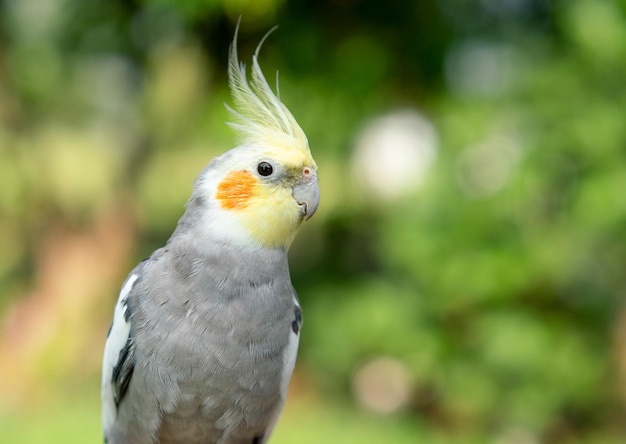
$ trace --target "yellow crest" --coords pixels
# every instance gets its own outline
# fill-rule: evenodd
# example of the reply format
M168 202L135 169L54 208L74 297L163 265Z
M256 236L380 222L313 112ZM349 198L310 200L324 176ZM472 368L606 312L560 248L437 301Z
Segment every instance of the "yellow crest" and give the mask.
M251 79L247 79L245 64L238 61L237 46L238 23L230 50L228 75L231 92L236 109L227 107L237 121L228 123L236 130L243 144L261 145L297 151L310 156L307 138L291 113L272 90L264 76L258 62L258 55L264 41L275 28L269 31L260 42L252 58Z

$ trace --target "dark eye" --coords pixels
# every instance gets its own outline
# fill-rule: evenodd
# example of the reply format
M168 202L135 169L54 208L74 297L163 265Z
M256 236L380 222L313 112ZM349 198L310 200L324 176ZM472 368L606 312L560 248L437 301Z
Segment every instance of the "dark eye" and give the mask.
M268 176L272 174L273 172L273 168L271 164L267 162L260 162L258 165L257 169L258 173L262 176Z

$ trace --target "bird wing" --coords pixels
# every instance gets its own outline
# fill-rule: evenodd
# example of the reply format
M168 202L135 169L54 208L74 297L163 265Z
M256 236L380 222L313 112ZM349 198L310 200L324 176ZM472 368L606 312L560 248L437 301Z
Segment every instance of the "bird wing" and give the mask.
M103 361L101 400L102 406L102 421L105 434L115 421L119 405L127 391L134 369L134 347L131 332L131 319L128 301L135 285L141 276L142 263L130 273L123 285L115 308L113 320L107 336Z
M299 335L302 324L302 313L297 296L294 289L294 309L292 327L289 337L289 341L283 355L283 368L281 376L281 386L280 388L282 401L275 411L269 423L263 438L259 443L263 444L267 443L278 421L286 400L288 388L295 365L298 350L299 340Z

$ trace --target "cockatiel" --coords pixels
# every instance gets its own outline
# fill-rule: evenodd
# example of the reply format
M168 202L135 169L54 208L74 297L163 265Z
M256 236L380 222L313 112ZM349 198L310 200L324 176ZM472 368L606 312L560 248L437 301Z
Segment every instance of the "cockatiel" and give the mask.
M252 59L251 77L248 82L245 66L238 61L236 30L229 59L229 82L235 106L233 125L240 137L240 144L212 161L197 177L184 213L167 243L132 270L122 287L105 347L102 380L102 411L105 441L109 444L195 443L210 444L259 444L267 442L283 406L295 361L302 318L299 303L289 275L287 251L301 223L315 214L319 201L317 166L311 155L306 136L290 112L272 91L263 75L258 62L259 45Z

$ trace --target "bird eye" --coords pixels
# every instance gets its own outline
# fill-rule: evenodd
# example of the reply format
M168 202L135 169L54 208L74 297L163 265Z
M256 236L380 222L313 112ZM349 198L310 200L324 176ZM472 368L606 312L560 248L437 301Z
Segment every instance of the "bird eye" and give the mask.
M257 169L258 173L262 176L268 176L272 174L273 172L273 168L271 164L267 162L260 162L258 165Z

